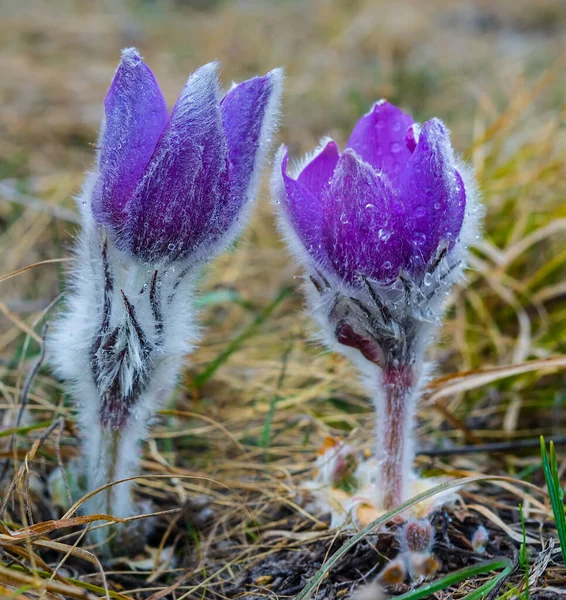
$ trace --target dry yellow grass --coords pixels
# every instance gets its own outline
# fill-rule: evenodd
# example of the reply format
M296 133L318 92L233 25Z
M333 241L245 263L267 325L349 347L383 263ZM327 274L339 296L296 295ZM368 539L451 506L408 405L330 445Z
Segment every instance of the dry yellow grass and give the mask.
M513 441L564 435L566 327L566 137L564 131L564 5L557 0L486 2L345 0L220 2L170 1L109 2L7 0L0 9L0 459L10 465L1 488L4 500L0 537L0 595L47 598L98 598L107 584L116 598L277 598L272 577L243 585L241 597L229 585L280 549L298 554L307 541L326 548L335 535L318 516L303 512L296 487L311 467L314 454L326 434L343 433L356 447L371 449L373 409L361 392L350 364L311 342L313 326L301 311L300 272L278 240L264 186L254 218L235 251L218 259L203 276L202 339L169 406L145 450L139 495L153 501L152 512L184 507L183 512L153 518L159 524L148 547L131 560L100 568L95 550L75 547L81 522L47 523L63 514L46 497L45 477L57 466L57 450L66 463L78 449L72 409L60 384L42 367L32 385L19 429L17 419L22 387L39 354L42 327L62 289L62 275L76 221L72 198L92 160L102 102L122 47L136 44L158 77L168 101L172 103L190 71L213 58L221 59L225 84L283 65L287 73L280 138L296 157L312 148L325 133L343 144L353 123L378 97L388 97L421 119L439 115L453 131L454 144L476 168L487 206L485 237L474 253L467 286L455 291L440 343L434 349L438 375L421 406L418 437L421 448L446 448L509 441L509 451L498 455L450 453L446 458L419 457L421 467L450 474L504 473L542 485L536 450L514 450ZM517 542L519 501L533 522L549 522L550 508L539 493L492 486L483 496L471 489L453 518L483 518L503 545ZM565 580L553 563L541 571L534 588ZM282 295L269 317L249 331L254 319ZM226 360L219 359L230 342L245 336ZM22 530L18 543L9 535L33 523L46 529ZM213 523L202 516L205 503L213 510ZM204 381L203 374L216 360L219 367ZM100 587L85 591L84 581ZM522 574L513 581L524 587Z

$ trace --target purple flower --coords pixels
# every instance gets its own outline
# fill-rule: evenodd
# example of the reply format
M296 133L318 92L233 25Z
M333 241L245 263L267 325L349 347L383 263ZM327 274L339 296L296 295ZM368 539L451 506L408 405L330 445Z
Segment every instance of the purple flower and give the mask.
M272 114L280 92L281 72L276 70L262 77L253 78L234 87L221 100L216 72L216 62L200 68L190 77L170 115L156 79L134 48L123 51L121 62L105 101L106 122L101 136L97 178L92 193L91 207L96 222L106 227L119 248L147 262L184 259L199 260L209 257L215 248L233 235L243 221L242 214L254 196Z
M84 510L126 517L138 511L131 493L131 477L139 471L139 441L145 439L155 414L169 396L182 369L184 356L192 350L197 337L194 300L195 272L239 233L250 211L258 183L260 170L274 132L282 82L281 70L240 83L220 99L215 62L200 68L190 77L170 115L153 74L133 48L122 52L122 59L105 100L105 116L100 137L97 165L77 197L83 228L79 231L65 308L51 330L48 342L49 357L58 374L71 383L72 394L76 400L84 450L79 480L85 481L80 496L118 479L124 482L91 495ZM105 534L94 527L94 542L103 543ZM117 543L110 551L123 549Z
M288 154L283 148L273 176L273 193L279 207L280 225L291 249L307 269L307 299L327 345L350 358L360 369L376 403L378 440L377 451L376 504L388 510L407 498L413 455L411 432L417 398L427 372L424 352L434 337L443 312L443 300L463 272L469 242L475 234L478 214L472 177L455 157L446 127L436 118L419 127L408 114L386 102L378 102L356 125L342 155L334 141L328 139L295 175L288 175Z
M460 235L466 207L466 194L461 176L457 169L448 131L438 119L430 120L419 130L411 117L387 102L380 102L358 121L342 154L332 139L304 166L296 178L287 175L287 153L282 162L283 194L281 200L292 228L311 258L321 269L354 286L363 286L362 277L382 282L392 282L402 272L421 277L442 244L451 250Z

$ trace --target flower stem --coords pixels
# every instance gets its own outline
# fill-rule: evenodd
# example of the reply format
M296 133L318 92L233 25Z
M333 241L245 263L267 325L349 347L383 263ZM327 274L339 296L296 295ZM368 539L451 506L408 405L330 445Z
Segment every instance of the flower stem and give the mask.
M132 459L127 450L127 442L131 442L123 431L101 427L98 433L98 444L89 448L89 438L85 440L84 452L87 453L87 483L89 492L106 484L132 476L135 472L136 464ZM131 516L134 512L135 508L131 494L131 481L109 487L95 495L88 503L88 511L95 513L101 512L109 515L121 517Z
M382 377L384 398L378 404L377 426L378 432L378 480L381 491L381 503L383 509L390 510L401 504L406 498L408 477L410 473L413 453L411 433L414 409L415 385L415 373L412 365L400 364L387 365L383 370Z

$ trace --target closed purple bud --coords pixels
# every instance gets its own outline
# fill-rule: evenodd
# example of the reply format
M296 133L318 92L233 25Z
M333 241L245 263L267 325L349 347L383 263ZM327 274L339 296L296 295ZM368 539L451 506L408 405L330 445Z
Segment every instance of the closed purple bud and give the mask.
M221 100L215 62L203 66L190 77L170 116L154 76L133 48L125 51L105 103L106 123L101 139L99 166L91 203L96 222L107 227L118 248L146 262L153 262L189 259L199 262L209 257L236 234L243 223L242 215L248 202L254 198L261 164L265 152L280 91L281 72L276 70L263 77L254 78L235 87Z
M139 441L144 440L157 409L163 405L175 384L185 356L192 349L196 334L194 301L195 271L235 238L247 220L259 182L259 175L274 132L283 74L279 69L235 86L222 98L214 62L201 67L189 78L170 115L157 82L135 49L126 49L107 95L96 168L89 176L77 201L83 226L78 236L72 276L74 283L67 296L67 307L53 327L48 342L49 356L59 375L71 382L83 435L83 459L81 477L85 494L116 480L125 480L120 486L111 486L91 496L82 510L126 517L137 511L131 491L131 479L139 467ZM94 527L94 541L103 542L104 532Z

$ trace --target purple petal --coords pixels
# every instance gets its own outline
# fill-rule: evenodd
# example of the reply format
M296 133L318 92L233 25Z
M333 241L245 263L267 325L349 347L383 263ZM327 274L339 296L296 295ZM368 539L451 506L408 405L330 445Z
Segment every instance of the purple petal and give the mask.
M99 159L99 175L92 195L92 210L96 220L115 229L121 227L125 218L124 207L140 180L144 170L153 153L156 144L168 120L168 112L166 104L153 73L144 63L135 49L127 49L122 52L122 59L105 100L106 124L102 135Z
M398 108L387 102L382 101L375 104L372 110L358 121L353 130L346 147L352 149L365 161L372 165L376 170L384 172L393 186L396 186L400 174L412 154L405 145L405 137L407 129L413 122L412 117L404 113Z
M232 166L230 184L230 204L222 215L226 228L237 217L243 204L254 197L258 181L258 174L265 144L270 141L261 137L267 137L273 104L277 102L280 91L282 73L277 69L264 76L252 78L232 88L223 99L220 108L229 151L229 159Z
M405 145L411 154L413 153L417 145L418 141L418 136L420 133L420 124L415 123L407 129L405 137Z
M337 144L331 139L326 145L323 150L316 155L303 169L298 178L298 181L317 197L320 197L323 188L328 185L338 162L340 156Z
M340 277L352 284L361 285L359 277L364 276L382 281L391 281L396 277L406 258L406 249L402 234L400 207L389 182L351 150L346 150L339 160L330 185L323 193L325 219L323 235L327 252L333 267Z
M432 119L423 126L414 152L400 180L400 197L406 212L407 237L412 249L412 268L419 270L432 258L440 242L447 241L450 248L459 236L465 212L466 197L463 182L456 169L454 156L447 130L438 119Z
M223 232L219 224L229 201L229 173L228 150L222 124L218 96L218 87L215 62L200 68L190 77L172 112L171 118L156 147L155 152L131 200L127 205L128 217L127 227L121 242L132 252L144 260L154 261L167 257L171 260L183 258L198 251L202 253L205 243L210 246Z
M316 262L326 264L327 258L324 253L321 237L322 217L322 209L319 199L298 181L291 178L287 174L288 153L286 148L281 165L285 194L283 200L288 218L292 227L305 248Z

